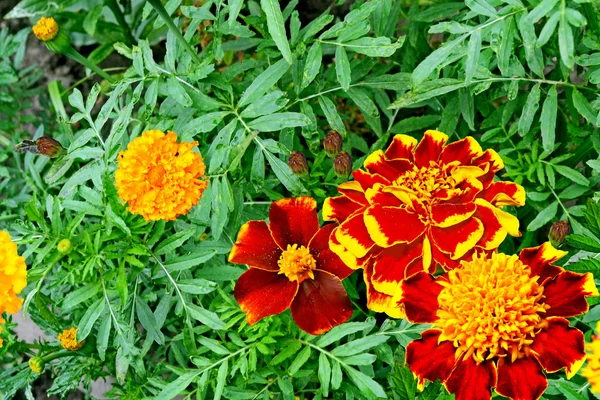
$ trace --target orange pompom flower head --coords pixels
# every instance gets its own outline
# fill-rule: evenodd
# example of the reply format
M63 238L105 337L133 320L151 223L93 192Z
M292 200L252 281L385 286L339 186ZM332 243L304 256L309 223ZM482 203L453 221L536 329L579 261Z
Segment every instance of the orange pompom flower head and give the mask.
M26 287L27 268L26 268L25 259L18 254L17 245L11 241L10 235L4 231L0 231L0 324L4 324L6 320L1 316L6 312L12 314L16 314L20 309L24 300L16 296ZM0 348L3 342L0 338ZM2 327L0 327L0 332L2 332Z
M598 323L596 327L596 335L592 336L592 341L586 345L587 351L587 365L582 371L582 375L587 378L593 393L600 394L600 337L597 333L600 333L600 323Z
M341 281L352 272L335 253L329 249L329 237L336 224L329 224L320 228L316 210L316 201L310 197L281 199L271 204L268 226L264 221L250 221L241 227L236 241L229 256L229 262L249 265L249 269L241 275L234 289L234 295L246 315L248 324L252 325L265 317L283 312L289 307L296 323L303 330L311 334L316 335L329 331L332 327L343 323L352 316L352 307Z
M192 150L199 142L186 142L178 143L176 134L170 131L166 134L157 130L151 130L142 133L141 137L135 138L128 146L127 150L118 155L118 168L115 174L116 184L120 198L128 204L128 209L131 213L142 215L145 220L174 220L180 215L186 214L194 206L198 203L208 183L204 178L205 166L200 155Z
M403 310L396 305L400 295L400 281L422 270L433 272L439 264L447 271L457 267L461 259L470 259L475 251L490 251L497 248L507 235L520 236L518 219L499 208L508 205L517 206L525 203L525 191L520 185L509 182L494 182L495 173L503 168L502 160L494 150L483 151L475 140L469 137L447 145L447 135L436 131L427 131L420 142L410 136L396 135L387 150L373 152L364 162L365 169L353 171L354 181L343 183L338 188L341 196L326 199L323 208L323 218L327 221L338 221L340 225L331 236L331 247L352 269L363 268L367 290L368 308L378 312L385 312L394 317L403 317Z
M59 27L54 18L50 17L41 17L41 19L34 25L32 29L36 37L40 40L45 42L54 39L57 35L59 31Z
M422 388L425 380L434 381L439 378L451 394L456 394L456 400L486 400L491 398L493 387L499 395L514 399L538 399L549 385L543 371L555 373L564 367L568 380L578 371L585 359L583 332L569 326L568 318L585 313L588 309L587 296L598 296L592 273L580 274L564 270L551 264L568 253L556 249L547 241L541 246L523 249L519 256L483 252L473 255L472 260L460 262L462 266L436 278L424 271L419 272L405 280L402 285L402 299L408 321L419 323L432 323L432 328L423 332L421 338L410 343L406 350L406 361Z
M74 351L79 350L85 343L85 341L77 342L77 328L72 327L69 329L63 330L63 332L58 335L58 339L62 347L67 350Z

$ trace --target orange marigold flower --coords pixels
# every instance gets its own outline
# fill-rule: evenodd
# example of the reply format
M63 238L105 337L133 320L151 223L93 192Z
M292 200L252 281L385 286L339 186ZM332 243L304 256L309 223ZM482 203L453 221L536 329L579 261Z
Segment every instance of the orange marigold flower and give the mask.
M166 134L158 130L151 130L142 133L141 137L135 138L128 146L127 150L118 155L118 168L115 174L116 184L120 198L129 205L128 209L131 213L142 215L145 220L174 220L180 215L185 214L198 203L209 182L204 179L205 167L201 155L192 151L193 147L197 146L199 142L186 142L178 143L176 134L170 131Z
M67 350L75 351L80 349L84 345L85 341L77 342L77 328L72 327L69 329L63 330L63 332L58 335L58 339L62 347Z
M588 351L587 358L587 363L586 367L582 371L582 375L587 378L593 392L600 393L600 335L596 335L592 337L592 342L586 345ZM600 323L597 324L596 332L600 332Z
M0 231L0 324L4 324L5 320L2 318L2 314L6 312L12 314L18 313L23 303L23 299L16 297L26 286L27 271L24 257L18 255L17 245L11 241L10 235L4 231ZM0 338L0 348L3 342ZM2 329L0 326L0 333Z
M36 37L44 42L49 41L55 38L59 31L59 27L55 20L51 17L47 18L42 16L41 19L34 25L32 29Z
M460 261L462 266L436 278L422 270L402 282L402 296L407 318L410 322L431 323L432 327L407 346L406 361L422 387L425 381L440 379L450 393L456 394L456 400L490 399L492 387L500 395L513 399L538 399L548 386L543 371L554 373L564 367L568 380L578 371L585 359L583 332L570 326L567 318L585 313L588 309L587 296L598 296L592 273L580 274L564 270L551 264L568 253L556 249L547 241L541 246L523 249L519 256L483 252L474 255L470 261Z
M461 259L469 259L475 251L490 251L497 248L507 235L520 236L518 219L499 208L508 205L519 206L525 203L525 191L520 185L510 182L494 182L495 173L504 167L500 156L493 150L483 151L475 139L469 137L447 145L447 135L436 131L427 131L420 142L408 135L396 135L387 150L374 152L364 161L364 169L353 171L354 181L343 183L338 188L341 196L326 199L323 208L323 218L327 221L337 221L340 225L331 237L330 246L352 269L364 268L364 277L367 284L368 307L374 311L385 312L394 317L403 317L403 309L396 304L400 296L400 281L422 270L433 272L439 264L447 271L457 267Z
M270 205L269 226L263 221L250 221L242 226L229 257L229 262L249 265L249 269L241 275L234 289L234 295L246 315L248 324L252 325L265 317L280 313L290 308L293 318L301 329L313 335L321 334L349 319L352 314L352 306L341 281L352 272L335 253L329 249L329 237L336 224L329 224L320 228L316 210L316 201L310 197L280 199Z

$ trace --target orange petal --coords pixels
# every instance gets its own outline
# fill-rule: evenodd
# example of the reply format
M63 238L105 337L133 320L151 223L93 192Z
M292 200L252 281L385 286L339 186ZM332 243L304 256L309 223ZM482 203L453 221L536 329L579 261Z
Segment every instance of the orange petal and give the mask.
M377 150L367 157L364 162L364 166L370 174L377 174L391 181L395 180L406 172L413 169L413 163L407 160L401 159L387 160L382 150Z
M478 219L473 217L456 225L446 228L432 227L430 236L435 246L443 252L449 254L451 259L456 260L462 257L471 249L476 245L483 235L484 229L482 222Z
M438 342L441 331L434 329L430 329L422 332L422 337L409 343L406 349L406 362L413 373L418 379L419 386L422 388L426 380L433 381L440 379L442 383L447 380L455 366L456 362L455 355L455 348L450 341Z
M524 188L520 185L512 182L493 182L482 192L480 196L495 206L499 207L506 206L523 206L525 203L525 197L526 197Z
M447 164L453 161L459 161L461 165L471 165L473 159L482 155L482 149L478 142L472 137L469 136L465 138L448 145L442 150L440 158L443 164Z
M575 328L569 327L569 322L563 318L550 318L548 321L548 326L542 329L542 331L536 334L531 348L535 353L536 357L544 369L549 372L555 372L565 367L568 379L578 371L586 357L584 340L584 336L582 332Z
M282 249L286 249L288 244L294 244L306 246L319 228L319 223L316 208L316 201L311 197L305 196L294 198L285 198L273 202L270 208L269 219L269 228L275 241Z
M423 248L423 240L416 240L407 244L398 244L382 250L373 262L373 272L372 283L377 291L392 295L396 292L403 280L409 276L423 270L421 259Z
M239 277L234 289L234 296L241 308L246 314L247 323L252 325L265 317L283 312L290 306L298 290L298 282L289 280L285 275L280 275L275 272L259 270L260 269L250 268Z
M414 151L414 158L415 162L418 167L430 167L430 161L437 162L446 143L449 136L441 132L432 130L427 130L422 139L416 147Z
M553 278L564 270L551 264L565 256L567 252L555 249L550 242L546 242L541 245L536 247L523 249L519 254L519 258L524 264L529 266L531 270L531 276L538 276L538 282L543 283L548 278Z
M388 159L406 159L413 162L413 150L417 144L418 141L414 138L407 135L399 134L394 136L392 142L386 151L385 154Z
M358 258L364 257L375 244L371 238L365 224L363 214L357 214L344 221L336 230L335 236L338 242L342 245L354 256Z
M327 224L320 229L311 240L309 244L309 249L317 263L317 269L326 271L334 275L343 280L345 278L353 272L353 270L347 267L345 263L341 260L339 256L332 251L329 246L329 239L333 230L337 227L337 224Z
M394 244L401 243L410 243L420 236L425 231L425 226L421 221L418 215L410 212L405 208L381 206L376 205L367 208L364 214L364 221L367 229L373 241L381 247L388 247Z
M545 314L546 316L573 317L585 313L589 308L585 297L594 296L598 296L598 291L595 285L592 273L580 274L568 271L563 271L551 280L547 281L544 285L544 302L551 307Z
M331 274L317 269L313 271L315 279L306 279L300 285L298 292L291 305L292 316L299 327L310 334L317 335L327 332L332 328L345 322L351 317L353 312L351 303L339 278Z
M229 255L229 262L233 263L242 264L261 269L279 271L278 261L282 253L282 251L273 240L267 224L263 221L249 221L241 227L238 236L237 241L234 245Z
M497 376L496 366L492 360L488 360L481 363L477 364L471 356L466 359L458 362L454 370L446 382L445 385L449 392L455 394L455 400L491 400L491 389L496 386Z
M373 187L377 183L388 185L391 183L389 180L378 174L371 174L360 169L353 171L352 175L353 175L354 179L358 182L365 191L369 188Z
M524 357L513 362L508 361L509 357L501 357L498 362L498 379L496 391L503 396L513 399L530 399L535 400L539 399L546 389L548 385L546 377L542 372L542 368L536 359Z
M436 314L439 307L438 296L443 288L431 275L422 271L408 278L402 282L402 296L401 301L404 305L405 309L406 317L410 322L417 323L433 323L438 319Z
M362 208L362 206L345 196L339 196L335 197L330 197L325 199L322 210L323 219L326 221L332 221L343 222L352 214Z
M404 307L399 305L398 302L401 296L401 291L398 285L396 293L390 295L377 291L374 287L372 283L373 267L373 263L369 263L365 266L364 279L367 290L367 306L370 310L381 313L384 312L392 318L405 318Z
M466 220L472 216L478 208L474 203L459 204L447 203L437 203L432 206L430 215L434 225L443 228L450 227Z

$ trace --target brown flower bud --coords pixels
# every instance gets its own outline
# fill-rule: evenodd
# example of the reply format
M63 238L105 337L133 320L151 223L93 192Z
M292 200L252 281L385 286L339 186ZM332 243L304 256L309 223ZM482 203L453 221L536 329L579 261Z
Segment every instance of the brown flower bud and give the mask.
M552 245L557 248L561 246L564 242L566 236L570 234L571 230L570 223L566 220L562 220L554 223L551 228L549 232L548 237Z
M337 176L341 178L345 178L351 173L352 169L352 157L346 152L344 151L335 156L333 162L334 170Z
M308 164L306 158L303 153L296 151L292 151L288 160L288 164L293 173L298 176L306 176L308 173L308 168L309 170Z
M342 150L342 137L339 133L335 131L330 131L325 137L323 142L323 146L327 155L333 157L340 153Z
M37 150L38 148L39 153L50 158L55 158L62 155L65 150L59 142L47 136L43 136L36 140Z

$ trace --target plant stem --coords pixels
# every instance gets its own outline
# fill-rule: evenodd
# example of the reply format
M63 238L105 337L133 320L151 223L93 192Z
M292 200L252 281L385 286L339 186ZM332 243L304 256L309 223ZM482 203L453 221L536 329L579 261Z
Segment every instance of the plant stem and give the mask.
M125 19L124 15L116 0L110 0L106 3L110 9L115 17L118 23L124 28L127 39L129 43L127 44L134 44L135 40L131 32L131 27L127 23Z
M76 50L72 47L70 47L66 54L68 56L79 63L93 71L106 80L111 83L115 83L114 79L95 64L83 56Z
M201 61L196 52L192 47L185 39L181 33L179 29L174 23L170 16L164 7L160 0L148 0L148 1L156 11L179 41L190 54L196 63L201 64Z

